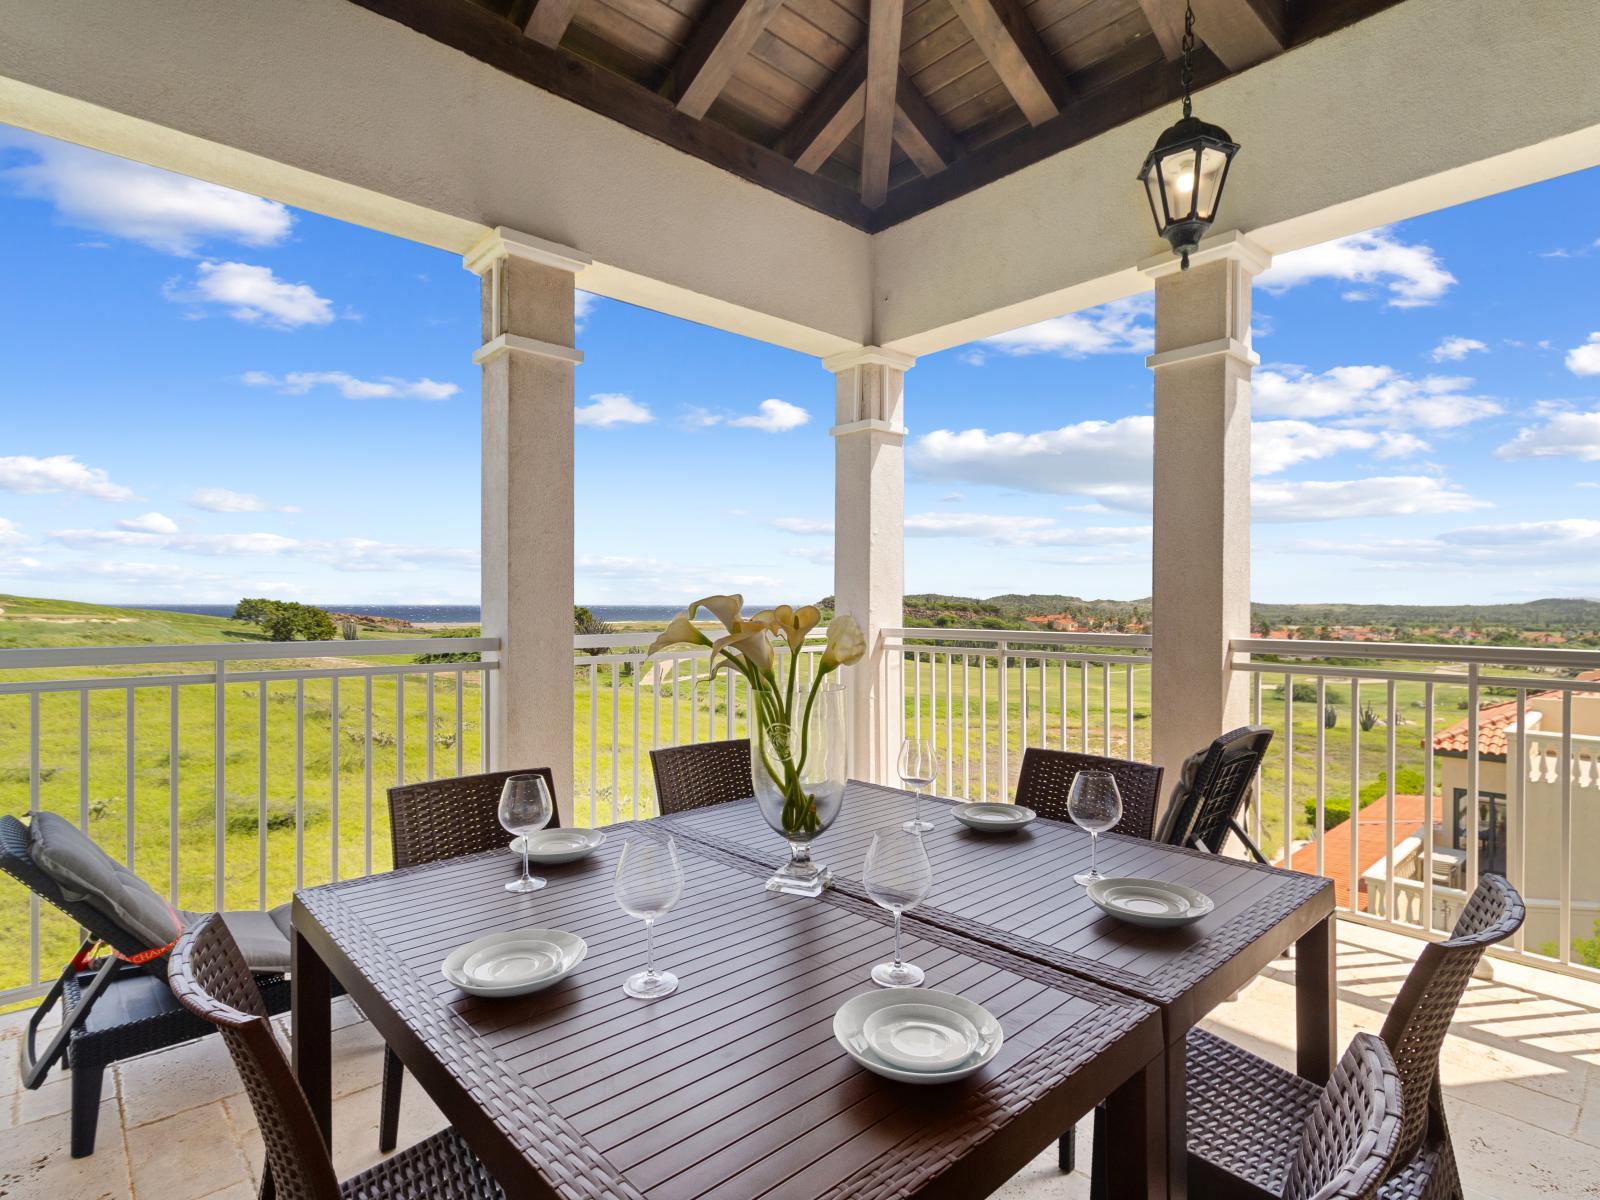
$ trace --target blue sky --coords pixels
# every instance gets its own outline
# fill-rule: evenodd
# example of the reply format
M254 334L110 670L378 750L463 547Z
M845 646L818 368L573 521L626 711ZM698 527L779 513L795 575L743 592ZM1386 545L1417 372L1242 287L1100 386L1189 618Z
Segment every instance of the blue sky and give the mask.
M0 317L7 332L0 381L0 591L110 602L226 602L254 593L330 603L476 602L478 521L477 284L453 255L0 126ZM1264 601L1486 602L1600 591L1600 174L1590 170L1281 258L1256 289L1254 595ZM669 603L732 588L763 602L812 600L831 591L832 380L814 359L599 298L588 298L579 331L577 597L585 603ZM983 596L1016 590L1127 598L1149 594L1150 303L1146 295L924 358L908 375L907 589Z

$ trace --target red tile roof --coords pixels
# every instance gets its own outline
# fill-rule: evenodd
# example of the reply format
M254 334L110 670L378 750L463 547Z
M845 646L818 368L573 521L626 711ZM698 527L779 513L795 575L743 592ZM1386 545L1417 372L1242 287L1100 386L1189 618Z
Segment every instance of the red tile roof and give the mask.
M1508 752L1507 728L1518 720L1518 702L1513 700L1479 709L1478 718L1479 757L1505 759ZM1450 755L1465 756L1468 751L1468 721L1464 719L1435 733L1433 745L1436 753ZM1600 681L1600 669L1579 674L1576 678L1583 681ZM1534 695L1543 696L1559 695L1559 692L1541 692Z
M1350 876L1351 824L1347 821L1326 831L1323 839L1324 875L1334 881L1338 906L1345 907L1349 904ZM1363 808L1360 815L1359 866L1361 875L1385 857L1388 797L1381 797ZM1425 798L1419 795L1395 796L1395 839L1397 844L1421 831L1425 817ZM1317 851L1315 843L1310 843L1294 851L1290 863L1292 869L1310 874L1316 874ZM1367 909L1364 883L1358 883L1359 909Z

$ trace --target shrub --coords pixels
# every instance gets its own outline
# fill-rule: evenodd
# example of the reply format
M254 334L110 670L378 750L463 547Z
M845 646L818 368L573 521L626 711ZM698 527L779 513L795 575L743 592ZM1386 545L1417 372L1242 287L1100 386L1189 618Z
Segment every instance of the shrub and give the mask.
M1324 798L1325 829L1332 829L1348 820L1350 815L1348 794L1338 796L1328 795ZM1403 766L1397 771L1395 789L1397 795L1417 794L1423 791L1425 784L1424 776L1418 769ZM1360 789L1360 803L1363 808L1387 795L1387 772L1380 772L1377 778ZM1316 803L1314 798L1305 801L1304 810L1308 821L1314 825L1316 816Z

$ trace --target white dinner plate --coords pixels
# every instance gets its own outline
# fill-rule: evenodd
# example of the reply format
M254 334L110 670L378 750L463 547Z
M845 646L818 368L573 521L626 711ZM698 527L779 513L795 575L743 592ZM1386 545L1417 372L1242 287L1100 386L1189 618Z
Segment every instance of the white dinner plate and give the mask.
M1208 896L1182 884L1152 879L1129 877L1107 877L1088 884L1086 889L1091 900L1108 914L1138 925L1162 928L1180 927L1197 921L1213 911L1214 904Z
M908 1003L903 989L882 989L857 995L846 1001L835 1014L834 1036L850 1056L867 1070L894 1080L916 1084L932 1084L957 1081L971 1075L993 1060L1003 1043L1003 1033L999 1022L981 1006L956 995L931 989L919 990L917 996L920 1003L948 1008L970 1022L978 1032L979 1045L967 1060L950 1069L938 1071L906 1070L891 1065L879 1057L867 1043L863 1029L866 1020L874 1011Z
M441 971L449 983L470 994L490 998L498 998L525 995L550 987L571 973L583 960L587 952L587 945L583 938L565 931L542 928L498 932L481 937L454 950L442 964ZM544 974L516 973L500 982L494 981L494 964L497 954L526 959L528 945L542 942L553 946L559 951L560 959L557 968ZM465 968L470 959L478 965L479 975L468 975Z
M978 1030L965 1016L945 1006L920 1003L903 1003L875 1010L863 1022L862 1033L868 1045L877 1056L891 1066L921 1072L948 1070L959 1066L971 1057L979 1042Z
M558 829L541 830L527 837L529 862L547 865L555 865L575 861L586 856L604 844L606 836L603 831L595 829ZM518 855L522 852L524 837L518 837L511 842L510 849Z
M1024 827L1035 819L1036 813L1027 807L1013 804L986 802L975 802L956 805L951 811L954 817L969 828L985 832L1010 832Z
M515 940L497 941L469 955L461 965L460 974L475 984L496 986L532 982L562 971L564 955L561 946L542 938L528 937Z

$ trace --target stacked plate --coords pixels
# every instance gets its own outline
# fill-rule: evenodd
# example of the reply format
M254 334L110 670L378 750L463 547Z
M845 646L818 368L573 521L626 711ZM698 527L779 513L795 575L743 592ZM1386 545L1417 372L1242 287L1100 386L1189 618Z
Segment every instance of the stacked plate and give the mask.
M1105 877L1088 884L1086 890L1091 901L1110 915L1137 925L1159 928L1181 927L1198 921L1213 910L1214 902L1203 893L1179 883L1134 877Z
M1010 832L1023 828L1037 817L1034 811L1024 806L1006 803L975 802L956 805L952 810L952 815L969 828L984 832Z
M551 986L572 972L586 955L587 945L581 937L564 931L539 928L494 933L477 939L455 950L443 963L442 971L447 981L469 994L490 998L526 995Z
M605 843L606 836L603 831L595 829L557 829L541 830L531 835L514 839L509 847L515 854L521 854L526 841L530 862L546 865L558 865L584 858Z
M995 1058L1004 1037L999 1022L981 1006L954 994L924 989L914 993L898 989L861 994L848 1000L835 1015L834 1036L854 1060L874 1073L907 1083L930 1084L956 1081L972 1074Z

